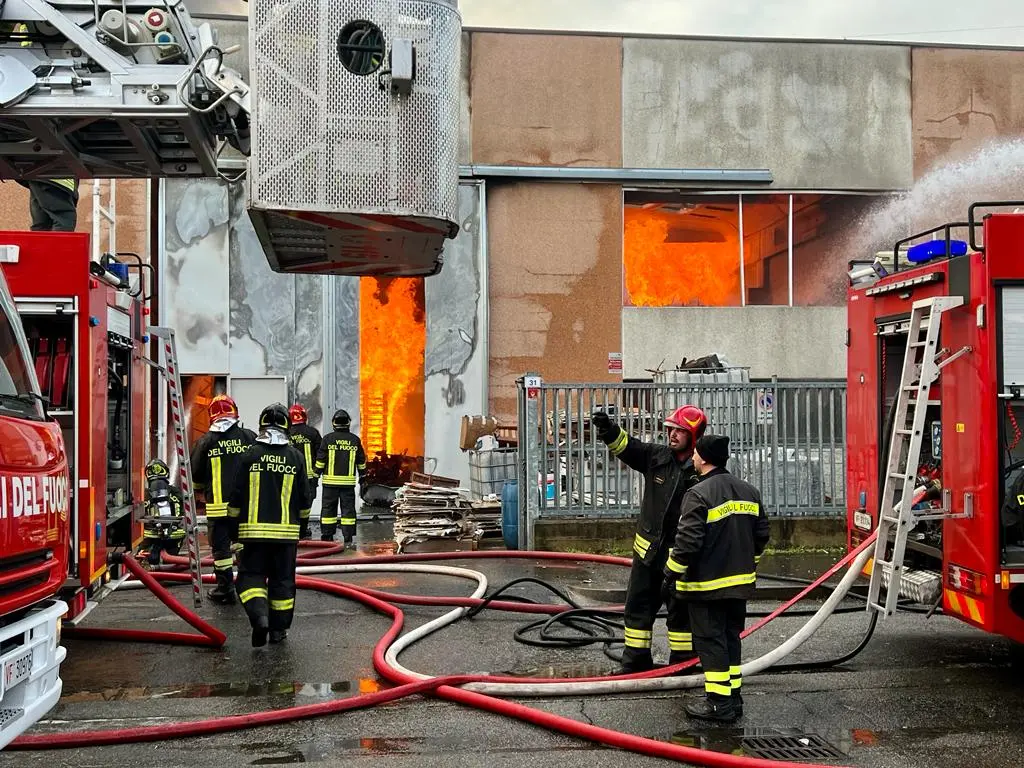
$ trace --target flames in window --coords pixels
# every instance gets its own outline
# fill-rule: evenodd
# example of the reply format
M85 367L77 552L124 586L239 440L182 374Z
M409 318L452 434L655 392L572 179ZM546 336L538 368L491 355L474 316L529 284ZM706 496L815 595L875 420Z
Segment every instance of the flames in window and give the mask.
M361 436L368 459L372 459L380 453L422 456L424 448L424 359L426 336L425 324L424 281L418 278L367 278L360 279L360 380Z

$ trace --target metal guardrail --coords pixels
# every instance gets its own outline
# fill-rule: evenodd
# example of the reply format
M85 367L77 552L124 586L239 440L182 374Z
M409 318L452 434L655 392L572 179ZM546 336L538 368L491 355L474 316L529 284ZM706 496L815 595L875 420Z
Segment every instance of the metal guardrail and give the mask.
M846 382L757 382L737 384L549 384L532 375L519 380L520 441L519 474L521 520L558 517L620 517L638 514L643 490L643 478L611 455L589 424L594 409L605 409L629 434L645 441L665 442L664 417L674 409L689 402L707 412L710 431L728 435L731 440L730 470L759 487L769 514L778 517L832 517L845 515Z

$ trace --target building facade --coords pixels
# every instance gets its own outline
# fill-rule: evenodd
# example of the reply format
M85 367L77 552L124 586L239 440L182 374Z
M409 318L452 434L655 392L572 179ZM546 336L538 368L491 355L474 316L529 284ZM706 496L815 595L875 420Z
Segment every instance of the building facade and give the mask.
M755 378L838 379L845 376L845 295L847 262L891 244L893 238L961 215L962 194L920 196L918 209L890 201L919 186L965 186L965 196L986 188L964 160L991 142L998 146L1024 135L1024 105L1015 95L1024 73L1024 51L878 44L673 38L467 30L463 39L461 234L446 250L444 271L424 282L289 276L270 273L245 213L244 187L216 180L117 182L118 249L135 251L158 266L157 315L178 330L183 366L195 395L228 388L250 410L269 399L302 400L320 425L342 406L383 451L426 457L426 470L467 480L469 467L457 444L461 416L489 413L509 423L516 417L516 379L529 370L549 380L601 382L645 378L684 359L717 353ZM27 195L9 182L0 187L4 228L28 226ZM245 43L246 20L216 18L222 44ZM81 229L91 229L91 184L83 183ZM230 64L246 74L245 45Z

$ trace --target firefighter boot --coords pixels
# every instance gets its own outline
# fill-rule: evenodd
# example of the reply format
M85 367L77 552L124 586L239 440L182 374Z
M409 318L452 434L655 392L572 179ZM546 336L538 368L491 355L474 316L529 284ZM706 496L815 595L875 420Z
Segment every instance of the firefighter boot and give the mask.
M267 638L269 627L269 621L267 616L258 616L253 619L251 639L252 647L256 648L265 646L267 642Z
M669 658L668 665L672 666L693 660L697 658L697 655L691 651L671 651ZM685 675L692 674L692 668L687 668L675 673L677 675Z
M726 723L733 723L738 719L739 715L732 697L715 697L708 695L699 700L686 705L685 710L688 717L703 720Z
M735 690L732 694L731 698L738 718L743 717L743 701L742 694Z
M287 637L287 630L271 630L269 634L269 642L272 644L278 644L284 641Z
M617 674L631 674L648 671L654 668L653 660L650 648L646 649L630 648L628 647L624 649L621 662L621 666Z
M235 602L235 592L232 571L229 569L215 571L217 582L216 586L207 593L208 597L212 602L223 605L233 605Z

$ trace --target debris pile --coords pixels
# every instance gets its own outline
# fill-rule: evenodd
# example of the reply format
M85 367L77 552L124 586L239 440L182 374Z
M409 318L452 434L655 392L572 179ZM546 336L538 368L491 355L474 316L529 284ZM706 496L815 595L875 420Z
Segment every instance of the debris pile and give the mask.
M398 552L402 552L407 545L433 540L470 541L475 544L482 536L482 530L475 524L472 504L465 489L440 487L418 483L408 483L398 490L393 508L395 513L394 536Z
M500 500L472 501L472 519L480 533L481 538L502 537L502 512Z

